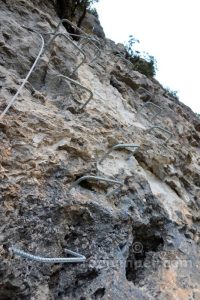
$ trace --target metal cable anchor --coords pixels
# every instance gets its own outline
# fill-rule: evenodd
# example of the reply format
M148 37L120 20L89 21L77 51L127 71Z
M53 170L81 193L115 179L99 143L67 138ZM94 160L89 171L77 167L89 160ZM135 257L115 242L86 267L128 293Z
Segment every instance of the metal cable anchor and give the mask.
M89 98L87 100L78 110L79 111L83 110L86 106L91 100L93 97L93 92L89 89L84 86L78 82L68 77L61 74L59 75L57 75L52 79L57 78L63 78L63 79L72 83L82 88L90 94Z
M1 114L0 116L0 120L2 120L4 116L15 101L17 97L23 88L26 83L27 83L28 79L33 71L33 70L35 67L42 54L44 47L44 40L41 34L34 30L28 27L22 26L24 28L30 31L35 33L39 36L41 40L41 44L39 52L35 60L26 77L23 81L19 88L18 89L16 93L10 101L7 106Z
M123 184L123 182L116 180L111 179L97 176L86 175L84 176L83 176L77 180L69 187L69 191L76 186L81 182L85 180L87 180L102 181L106 182L119 185L122 186ZM108 196L114 193L120 189L118 188L116 189L115 189L110 193L107 194L107 196Z
M168 139L172 138L173 134L168 130L159 126L154 126L150 127L147 131L148 132L150 132L154 129L158 129L162 131L167 133L169 136L164 143L165 144L170 140Z
M66 249L64 249L65 252L74 256L75 257L56 257L52 258L39 256L33 255L22 250L18 249L15 247L10 247L9 250L12 254L12 252L16 255L23 257L23 258L39 262L48 263L77 263L84 262L86 259L86 257L80 254L70 250Z
M129 148L129 147L132 148L139 148L139 145L131 144L118 144L116 145L115 145L109 149L99 161L99 164L101 164L104 159L114 150L118 149Z

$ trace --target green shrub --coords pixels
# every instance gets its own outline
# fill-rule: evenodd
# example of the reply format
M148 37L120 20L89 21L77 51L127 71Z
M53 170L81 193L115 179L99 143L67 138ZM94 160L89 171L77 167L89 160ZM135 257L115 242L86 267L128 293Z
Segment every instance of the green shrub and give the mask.
M133 66L134 69L147 76L148 77L152 77L156 75L157 65L156 59L152 56L145 52L135 51L133 47L135 45L133 44L139 43L139 40L138 40L131 35L130 34L128 42L125 44L126 52L126 58L132 62Z
M176 91L172 90L168 87L163 88L165 89L165 95L167 95L172 96L170 97L177 99L175 100L179 100L178 94L177 96L178 91Z

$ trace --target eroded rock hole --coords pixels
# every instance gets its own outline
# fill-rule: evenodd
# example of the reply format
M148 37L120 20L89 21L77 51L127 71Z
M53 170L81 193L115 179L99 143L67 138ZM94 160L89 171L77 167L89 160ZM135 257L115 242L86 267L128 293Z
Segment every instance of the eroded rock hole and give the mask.
M105 288L99 288L99 290L98 288L92 296L92 299L97 300L101 299L105 294Z
M90 281L91 281L96 278L99 274L99 272L97 270L93 269L91 270L86 271L88 272L78 274L76 277L76 284L78 285L82 283L82 281L84 282L85 280Z
M139 235L135 237L134 241L129 249L129 253L126 264L126 277L128 281L132 281L136 284L145 276L143 267L146 259L148 255L151 252L158 252L162 249L164 245L164 241L162 237L158 235L154 234L155 235L141 236Z
M20 292L20 287L14 285L10 282L7 282L0 285L0 298L1 300L16 299L22 299L23 297L23 296Z

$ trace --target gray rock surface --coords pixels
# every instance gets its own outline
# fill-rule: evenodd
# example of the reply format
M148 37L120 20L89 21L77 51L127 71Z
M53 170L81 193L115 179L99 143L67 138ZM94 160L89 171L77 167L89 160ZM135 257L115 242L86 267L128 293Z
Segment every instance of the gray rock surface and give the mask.
M179 300L200 299L199 257L200 229L200 122L193 112L183 104L167 95L161 85L154 79L148 78L134 70L116 55L118 47L111 41L102 42L101 55L94 63L89 63L96 53L90 44L83 45L87 60L72 77L93 92L93 98L84 111L77 114L77 109L89 96L79 87L61 80L52 80L53 76L59 74L69 75L81 59L72 45L61 38L57 38L51 51L46 51L14 105L0 122L0 260L0 299L29 299L33 300L74 299L82 300L105 299L128 299L143 300L154 299ZM22 1L0 0L1 33L0 38L0 112L4 109L21 84L39 51L39 40L35 34L23 29L22 25L29 26L43 33L46 44L49 36L45 34L54 31L59 20L50 1ZM65 247L86 256L86 262L74 264L45 264L24 259L9 252L11 245L33 254L48 257L65 257ZM76 179L88 174L116 179L125 182L119 192L110 196L105 195L114 188L102 182L84 181L69 192L69 187ZM163 112L151 123L151 118L156 111L148 107L138 112L149 98L138 92L138 87L143 87L153 94L151 101L162 108ZM141 146L134 153L126 149L112 151L101 164L97 163L108 149L117 143L133 143ZM158 130L149 132L148 129L155 124L164 127L173 133L173 137L165 144L167 134ZM61 31L66 32L62 26Z
M87 13L83 21L82 25L84 28L84 29L86 32L95 34L97 37L101 38L105 38L105 35L102 27L100 23L98 18L94 15L90 13Z

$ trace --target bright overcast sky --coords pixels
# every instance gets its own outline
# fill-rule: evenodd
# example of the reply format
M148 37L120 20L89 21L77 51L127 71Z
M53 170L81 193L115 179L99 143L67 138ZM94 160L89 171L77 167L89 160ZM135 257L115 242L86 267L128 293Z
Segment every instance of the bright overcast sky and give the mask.
M164 87L168 87L172 90L178 91L179 100L191 107L196 112L200 113L200 89L199 91L200 70L200 0L106 0L99 0L99 3L95 4L102 25L107 38L113 39L116 43L123 43L128 40L129 35L132 35L140 41L138 50L147 52L155 57L157 61L158 69L156 77Z

